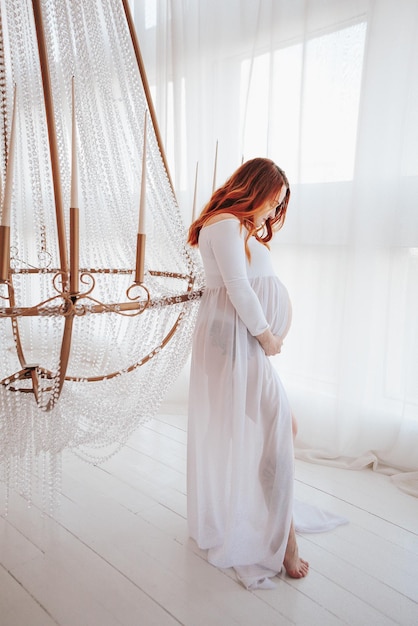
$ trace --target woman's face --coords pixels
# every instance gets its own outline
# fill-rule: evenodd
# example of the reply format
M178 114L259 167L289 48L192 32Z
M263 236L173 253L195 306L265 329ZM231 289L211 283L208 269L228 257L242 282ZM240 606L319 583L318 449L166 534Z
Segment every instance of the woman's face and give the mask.
M266 202L262 208L262 211L257 219L256 227L261 227L265 223L267 219L274 217L279 206L285 198L287 189L285 185L283 185L280 191L280 195L276 195Z

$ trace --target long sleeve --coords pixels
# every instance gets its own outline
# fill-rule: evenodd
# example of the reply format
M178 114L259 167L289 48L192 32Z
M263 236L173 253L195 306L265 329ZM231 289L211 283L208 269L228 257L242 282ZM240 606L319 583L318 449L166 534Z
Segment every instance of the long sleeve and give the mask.
M266 330L269 326L257 295L251 286L248 276L247 261L245 250L245 231L241 231L239 221L233 218L217 222L203 229L205 233L203 245L209 246L213 256L213 264L206 264L205 269L207 277L210 283L211 276L219 280L219 274L225 286L230 300L241 319L253 336L259 335Z

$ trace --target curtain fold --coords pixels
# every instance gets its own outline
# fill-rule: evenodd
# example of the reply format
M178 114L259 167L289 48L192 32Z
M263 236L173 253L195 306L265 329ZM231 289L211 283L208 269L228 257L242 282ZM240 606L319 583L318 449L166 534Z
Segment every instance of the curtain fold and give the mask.
M300 458L352 468L368 466L393 475L394 482L408 493L418 496L418 80L418 3L414 0L258 0L147 0L155 12L146 24L144 9L135 3L137 28L179 200L186 227L191 220L197 161L197 208L198 212L211 195L217 142L216 184L222 183L243 160L255 156L269 156L287 171L293 191L286 224L271 246L278 274L290 291L294 312L292 329L275 364L286 387L300 427L295 450ZM187 379L176 399L186 402Z

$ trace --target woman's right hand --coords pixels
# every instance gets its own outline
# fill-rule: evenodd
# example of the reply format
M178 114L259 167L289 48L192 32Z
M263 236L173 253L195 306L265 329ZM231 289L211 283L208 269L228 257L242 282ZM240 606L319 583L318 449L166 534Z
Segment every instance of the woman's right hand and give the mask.
M281 352L281 350L283 343L283 339L279 336L272 333L270 329L268 329L256 337L259 342L264 350L267 356L273 356Z

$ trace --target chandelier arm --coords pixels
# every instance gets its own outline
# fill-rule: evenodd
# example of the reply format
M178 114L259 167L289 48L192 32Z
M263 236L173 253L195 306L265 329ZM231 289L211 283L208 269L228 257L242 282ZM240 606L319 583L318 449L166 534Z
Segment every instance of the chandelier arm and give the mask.
M160 132L154 107L145 68L131 12L129 4L129 0L122 0L122 2L131 39L136 59L142 82L155 134L166 172L174 198L176 198L174 187L171 177L165 152Z
M38 267L30 266L27 268L21 269L11 268L10 272L12 275L21 274L38 274L42 272L44 274L56 274L62 271L58 268L47 268L40 270ZM91 268L80 268L80 273L98 274L131 274L135 271L131 269ZM190 282L194 282L194 277L185 273L166 271L161 271L149 270L148 273L153 276L172 278L188 280Z
M39 57L43 88L46 118L48 134L51 166L55 201L56 222L61 271L68 274L68 257L65 230L65 225L59 164L57 135L55 123L51 83L47 50L43 21L41 4L41 0L32 0L32 4L37 38Z
M9 317L15 318L18 317L34 317L44 315L60 315L64 317L68 316L67 310L63 313L63 305L48 309L42 310L40 307L63 296L55 296L34 307L20 307L17 309L14 307L5 307L0 309L0 318ZM126 311L135 311L140 308L143 311L143 301L107 304L103 304L96 301L98 303L90 307L86 313L112 313L121 314ZM203 293L201 288L184 294L166 297L150 299L146 308L151 309L163 306L168 306L199 299ZM71 299L63 298L70 303Z
M16 348L16 353L20 364L22 368L26 368L26 361L25 357L18 324L18 320L16 318L12 318L12 330ZM8 283L8 287L9 301L11 308L16 308L15 294L13 285L10 279Z
M122 2L129 31L133 47L145 94L156 139L161 155L173 196L177 204L177 199L173 182L171 177L167 159L159 127L146 72L133 20L129 3L129 0L121 0ZM186 248L185 253L188 260L191 268L193 263L189 252Z
M59 399L64 383L67 370L71 348L72 333L74 317L74 314L71 314L65 318L65 322L61 345L59 364L59 371L58 382L54 388L52 393L44 409L47 411L52 410ZM38 404L39 406L38 398L36 398Z
M0 113L2 124L4 158L4 162L0 166L0 171L2 179L5 175L5 172L8 155L7 126L7 108L6 85L6 75L5 54L2 17L1 10L0 13L0 52L1 50L0 59Z
M162 342L144 357L137 362L122 370L125 374L133 371L146 363L151 359L167 345L174 335L181 321L184 316L184 312L181 312L172 327L163 339ZM98 382L111 379L121 375L121 370L118 370L111 373L100 376L92 377L82 377L83 382ZM79 382L81 377L67 376L64 380L74 382Z

